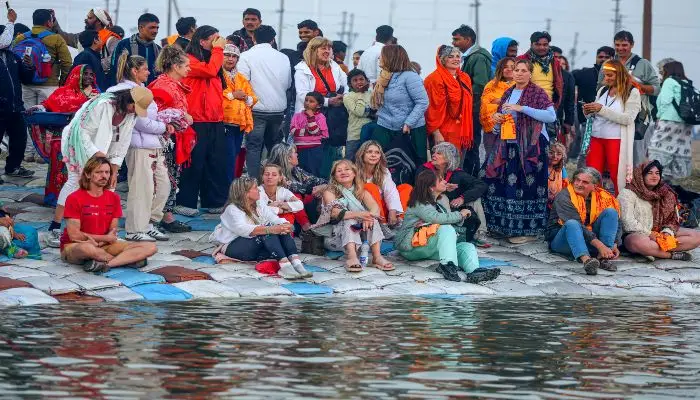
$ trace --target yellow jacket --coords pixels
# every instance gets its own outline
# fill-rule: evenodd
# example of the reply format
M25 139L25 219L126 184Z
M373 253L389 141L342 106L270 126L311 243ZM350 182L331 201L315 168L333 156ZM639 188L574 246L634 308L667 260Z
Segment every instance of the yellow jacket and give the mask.
M495 79L488 82L484 89L481 100L480 113L480 122L485 133L491 133L495 127L495 124L492 118L495 113L497 112L499 104L493 104L494 100L500 100L505 92L513 83L510 84L502 81L498 82Z
M72 68L73 61L66 42L62 36L58 34L53 34L41 39L51 57L53 65L51 75L46 82L36 86L58 86L64 84ZM32 34L37 35L48 29L43 26L34 26L31 30ZM15 39L14 45L25 39L24 33L20 33Z
M226 81L226 87L223 91L223 101L224 123L239 126L241 131L247 133L253 129L253 123L252 108L258 100L249 82L241 73L237 73L233 79L225 70L224 74ZM248 96L248 100L229 99L229 95L238 90L242 90Z

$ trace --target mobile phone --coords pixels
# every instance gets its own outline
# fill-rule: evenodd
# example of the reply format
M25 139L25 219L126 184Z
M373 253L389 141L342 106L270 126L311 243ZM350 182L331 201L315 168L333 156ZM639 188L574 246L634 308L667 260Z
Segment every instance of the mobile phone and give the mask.
M25 50L24 55L27 56L31 56L32 52L32 48L30 47L26 47Z
M578 104L583 105L587 103L583 100L579 100L578 103Z

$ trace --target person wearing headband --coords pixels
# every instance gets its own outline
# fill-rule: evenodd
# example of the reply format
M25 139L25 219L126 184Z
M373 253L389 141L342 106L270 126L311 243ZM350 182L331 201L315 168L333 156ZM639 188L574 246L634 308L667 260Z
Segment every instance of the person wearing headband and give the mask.
M604 75L603 86L599 91L595 102L583 104L583 111L587 119L582 153L588 152L586 159L586 165L602 172L606 170L610 173L616 193L632 180L634 136L635 132L635 119L640 110L641 104L640 92L633 83L630 75L619 60L610 60L602 65L602 71Z

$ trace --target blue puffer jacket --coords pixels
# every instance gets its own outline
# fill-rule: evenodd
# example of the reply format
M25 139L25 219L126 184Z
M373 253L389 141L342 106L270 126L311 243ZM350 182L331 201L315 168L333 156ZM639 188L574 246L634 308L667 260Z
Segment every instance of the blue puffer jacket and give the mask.
M22 98L22 94L21 83L31 84L35 68L33 67L28 67L9 50L4 49L0 51L0 113L8 113L21 112L25 110Z

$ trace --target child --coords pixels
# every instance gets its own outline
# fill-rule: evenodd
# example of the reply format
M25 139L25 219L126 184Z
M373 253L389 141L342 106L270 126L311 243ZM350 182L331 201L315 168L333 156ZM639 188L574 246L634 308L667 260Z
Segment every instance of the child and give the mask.
M299 166L310 173L315 176L320 176L321 162L324 156L323 149L323 141L329 137L329 133L325 116L319 112L324 103L324 98L319 92L310 92L305 96L304 107L304 111L294 115L291 121L290 130L294 138L294 142L298 150Z
M299 223L303 231L308 231L311 225L308 217L304 209L304 203L290 191L285 188L285 180L283 176L281 167L275 164L267 164L263 167L261 179L262 183L259 187L260 195L259 201L261 205L266 205L271 208L279 217L287 220L290 224Z
M370 103L372 95L369 89L369 81L365 73L361 70L357 69L353 69L348 75L348 84L352 91L343 97L343 102L349 114L347 141L345 151L345 158L354 161L356 152L363 142L361 135L363 128L372 121L372 116L375 112L370 107Z
M0 202L0 253L11 258L19 259L27 257L31 259L41 260L41 252L37 230L29 225L21 224L16 224L13 218L8 213L6 208Z
M555 142L550 146L548 155L549 161L548 202L550 206L557 194L563 189L567 187L568 183L566 167L567 158L565 146L559 142Z

